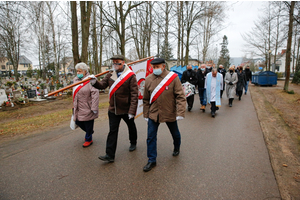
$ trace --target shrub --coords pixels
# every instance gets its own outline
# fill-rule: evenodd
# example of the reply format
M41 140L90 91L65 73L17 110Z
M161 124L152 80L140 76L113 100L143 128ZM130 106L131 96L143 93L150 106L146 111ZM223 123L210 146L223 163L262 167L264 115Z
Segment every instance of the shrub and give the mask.
M289 94L295 94L294 91L295 90L290 90L286 92Z
M292 83L294 83L298 85L300 82L300 71L299 71L295 73L293 78Z
M283 73L281 72L276 72L277 76L277 78L283 78Z

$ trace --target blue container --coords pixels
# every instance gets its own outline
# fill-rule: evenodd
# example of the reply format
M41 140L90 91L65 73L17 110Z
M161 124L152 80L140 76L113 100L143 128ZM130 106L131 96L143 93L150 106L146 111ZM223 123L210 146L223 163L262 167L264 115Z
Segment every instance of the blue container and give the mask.
M262 72L256 73L252 75L252 83L256 85L260 85L267 86L277 85L277 74L271 71L266 71Z

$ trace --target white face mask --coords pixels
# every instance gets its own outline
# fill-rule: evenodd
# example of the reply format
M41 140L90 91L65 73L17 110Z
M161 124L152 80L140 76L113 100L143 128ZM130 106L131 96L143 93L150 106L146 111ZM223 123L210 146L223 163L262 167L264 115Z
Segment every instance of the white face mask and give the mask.
M159 69L154 69L153 72L153 74L158 75L160 75L162 72L161 68L157 68Z

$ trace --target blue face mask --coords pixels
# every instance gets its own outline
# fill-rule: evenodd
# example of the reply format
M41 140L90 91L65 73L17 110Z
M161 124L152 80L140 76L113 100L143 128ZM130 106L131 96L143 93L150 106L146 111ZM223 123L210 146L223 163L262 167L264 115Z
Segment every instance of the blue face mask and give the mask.
M205 71L205 68L201 68L201 71Z
M84 77L83 74L77 74L77 76L80 80L81 79Z
M162 72L161 68L157 69L155 69L153 70L153 74L158 75L160 75Z

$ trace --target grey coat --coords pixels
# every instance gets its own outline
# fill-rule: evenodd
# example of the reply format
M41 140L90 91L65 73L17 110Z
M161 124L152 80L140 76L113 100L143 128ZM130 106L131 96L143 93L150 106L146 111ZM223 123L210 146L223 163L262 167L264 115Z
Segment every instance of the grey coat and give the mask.
M227 72L225 76L225 79L224 80L226 84L226 90L227 98L234 98L236 91L236 85L238 81L238 78L237 73L233 72L233 74L230 74L230 72ZM232 82L233 84L234 85L229 85L229 82Z
M98 118L98 114L99 96L99 92L96 88L92 87L90 83L88 83L78 91L78 92L73 100L73 113L74 117L73 118L75 122L75 120L82 121L89 121ZM89 75L89 73L87 73L83 79L80 79L76 76L73 80L74 83L78 82L82 80ZM97 113L92 112L97 110Z

